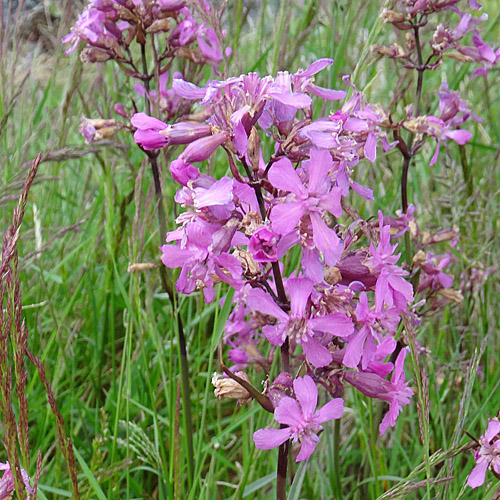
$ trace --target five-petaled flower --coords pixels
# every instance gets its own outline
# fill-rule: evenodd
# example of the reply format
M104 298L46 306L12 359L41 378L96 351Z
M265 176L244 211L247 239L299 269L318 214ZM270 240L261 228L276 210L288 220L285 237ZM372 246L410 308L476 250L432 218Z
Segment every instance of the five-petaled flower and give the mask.
M323 429L321 424L334 419L339 419L343 413L343 400L339 398L334 399L316 411L318 392L316 385L311 377L307 375L294 380L293 385L296 399L289 397L280 398L279 404L274 413L274 419L285 427L278 429L260 429L254 433L253 438L256 446L264 451L279 446L291 438L295 442L300 441L301 445L300 451L296 458L297 462L306 460L310 457L319 441L316 432Z

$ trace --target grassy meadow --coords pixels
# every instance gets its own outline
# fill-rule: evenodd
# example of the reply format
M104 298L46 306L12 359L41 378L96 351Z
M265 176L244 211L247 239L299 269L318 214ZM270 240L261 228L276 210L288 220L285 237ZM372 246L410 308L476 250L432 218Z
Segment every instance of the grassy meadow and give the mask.
M160 264L160 236L156 217L153 180L145 158L127 131L88 146L78 131L81 116L111 118L114 103L137 99L130 82L113 63L82 65L77 52L66 57L60 40L81 10L75 2L46 3L45 21L37 29L12 15L9 31L4 25L0 63L0 209L2 233L6 230L32 160L41 152L42 161L30 191L18 244L20 284L30 352L41 359L73 445L80 499L228 500L273 498L277 452L256 450L251 438L254 431L270 424L271 419L254 401L238 409L233 400L216 400L210 379L218 367L218 346L229 311L217 305L230 291L224 284L216 287L216 301L206 306L201 293L180 297L174 308L161 288L157 265L137 271L129 265L140 263ZM471 76L474 65L448 60L435 71L425 73L422 101L424 113L438 112L426 105L443 80L461 93L484 123L466 123L474 138L464 147L442 148L437 164L429 166L435 144L431 141L412 163L409 178L409 200L416 205L420 229L432 232L456 225L460 233L451 273L464 299L425 319L415 332L425 350L419 356L428 391L429 425L423 445L415 396L394 427L380 438L377 427L384 404L346 390L345 411L339 426L332 422L311 460L300 466L291 463L289 499L497 499L500 482L489 472L484 486L472 491L465 483L475 463L472 451L461 447L482 435L489 418L500 409L500 328L498 272L493 271L485 283L470 286L470 269L499 268L500 132L500 68L491 68L488 79ZM341 76L347 73L369 101L387 106L396 97L399 113L413 100L413 87L401 88L402 68L389 59L378 59L369 52L372 44L394 42L394 30L379 19L383 1L311 0L255 1L229 0L223 20L234 55L228 60L228 76L255 71L262 75L304 68L319 57L332 57L336 63L316 76L319 86L345 88ZM29 414L30 475L34 475L38 449L43 457L38 495L40 499L72 498L71 478L58 440L56 421L35 366L28 364L27 395ZM374 189L376 201L357 204L362 217L376 216L378 208L391 215L400 207L401 156L393 149L372 165L365 161L357 170L357 181ZM181 315L188 342L194 457L193 481L189 476L186 417L183 411L176 315ZM160 154L169 230L175 227L174 184L166 167L175 150ZM483 38L497 46L500 42L500 2L483 0L489 19L484 23ZM228 166L212 160L207 168L224 172ZM4 450L0 447L0 462L6 462ZM202 80L212 77L208 67Z

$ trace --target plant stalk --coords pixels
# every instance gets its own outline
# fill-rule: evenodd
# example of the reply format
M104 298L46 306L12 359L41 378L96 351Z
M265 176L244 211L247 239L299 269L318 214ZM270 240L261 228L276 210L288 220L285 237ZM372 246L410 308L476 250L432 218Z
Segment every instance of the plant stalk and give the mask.
M172 280L166 271L165 266L159 266L160 278L163 290L167 293L171 302L173 311L177 320L177 328L180 356L182 393L183 399L187 436L189 481L192 485L194 474L194 454L193 439L192 414L189 381L189 368L188 364L186 342L181 315L176 311L177 297ZM158 219L160 234L160 243L163 244L166 236L166 218L163 203L163 199L160 172L157 159L158 153L146 152L152 169L156 197L158 209ZM150 88L148 78L144 79L146 112L150 110L149 92ZM144 75L148 75L145 45L141 45L141 56Z

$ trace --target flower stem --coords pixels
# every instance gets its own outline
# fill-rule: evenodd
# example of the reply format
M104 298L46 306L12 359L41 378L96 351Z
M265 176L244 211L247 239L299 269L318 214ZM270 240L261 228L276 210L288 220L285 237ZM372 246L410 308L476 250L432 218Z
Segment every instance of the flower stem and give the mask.
M187 356L186 339L180 314L176 311L177 297L171 277L168 275L164 266L160 266L160 280L164 291L168 294L172 307L173 313L176 317L178 338L180 355L181 375L182 391L187 437L188 459L188 476L190 484L192 483L194 474L194 457L193 438L192 415L189 380L189 369ZM162 187L160 177L160 172L157 160L158 152L146 152L152 169L156 197L158 209L158 219L160 234L160 243L163 244L166 236L166 218L163 203ZM146 110L148 113L150 109L149 92L149 79L144 79L145 91L145 100ZM141 56L144 75L148 75L145 45L141 45Z
M279 446L277 470L277 479L276 500L284 500L286 495L287 469L290 442L289 440ZM241 157L240 159L249 178L249 183L254 189L258 203L261 216L263 221L267 219L267 215L261 186L257 178L254 178L245 158ZM278 305L282 308L288 308L288 303L280 268L278 262L273 262L272 267L278 298ZM289 340L287 338L281 347L281 361L282 371L289 372L290 368L289 361ZM287 427L282 424L280 428Z
M289 440L279 446L278 458L277 475L277 479L276 500L285 500L286 496L287 470L289 448L290 446L290 442ZM284 428L287 426L282 424L281 423L280 428Z

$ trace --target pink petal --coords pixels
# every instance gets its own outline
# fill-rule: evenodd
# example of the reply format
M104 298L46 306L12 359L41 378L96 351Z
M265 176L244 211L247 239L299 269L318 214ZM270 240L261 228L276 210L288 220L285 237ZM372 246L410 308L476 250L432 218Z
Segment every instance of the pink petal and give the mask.
M305 209L302 202L293 202L289 203L281 203L273 206L271 213L272 230L279 235L284 235L293 231L296 227L299 221L305 213Z
M289 316L272 300L272 298L261 289L253 288L249 293L247 297L247 304L251 309L256 310L264 314L269 315L278 319L282 322L285 322L289 320Z
M366 157L369 161L373 163L375 161L376 157L376 135L372 133L369 133L367 137L366 142L364 148L364 152Z
M268 176L269 180L273 186L280 190L294 193L297 197L306 196L307 192L304 187L303 184L293 166L291 162L288 158L284 158L274 163L269 172Z
M440 146L440 141L438 138L436 149L430 161L430 164L431 166L435 164L437 160L439 152Z
M308 191L311 193L317 192L324 184L326 176L333 165L333 160L330 152L326 150L312 149L310 153L309 180L308 185Z
M303 417L307 420L311 419L316 410L318 395L318 391L316 385L311 377L306 375L306 376L295 379L293 383L295 394L301 406Z
M326 224L322 219L320 214L315 212L310 214L313 228L313 240L316 246L324 255L325 261L328 265L333 266L337 263L341 256L343 248L343 244L334 231L326 225Z
M270 92L269 94L271 98L285 105L300 109L305 108L311 105L312 101L311 97L306 94L302 93L294 93L274 92Z
M314 451L316 446L319 441L319 437L314 434L306 434L301 441L301 448L299 453L296 458L296 463L301 461L306 460L311 456Z
M298 404L296 400L289 397L283 397L280 402L274 413L275 420L282 424L289 425L293 429L297 429L303 427L303 422L302 413Z
M500 433L500 421L492 420L491 420L488 425L485 435L485 439L488 443L492 441L492 440L496 435Z
M204 98L206 93L206 89L198 87L195 85L182 79L174 78L172 84L172 88L177 95L184 98L189 99L200 99Z
M291 308L291 317L298 318L304 317L308 298L311 294L313 289L313 282L307 278L290 278L287 282L287 290L290 296Z
M472 135L468 130L458 129L457 130L449 131L446 133L446 137L451 139L458 143L459 145L463 145L470 141L471 137L472 139Z
M307 339L302 339L301 344L303 350L305 354L307 359L317 368L329 365L332 360L332 356L329 350L312 337L308 336Z
M346 366L352 368L356 368L360 361L361 357L363 353L363 347L367 337L369 331L367 327L363 327L360 331L353 336L349 341L346 348L346 352L344 356L343 363Z
M316 283L322 282L324 277L323 265L321 261L319 252L315 249L310 249L305 246L302 250L302 264L304 271L305 275Z
M344 407L344 403L342 398L337 398L327 403L316 413L315 420L316 422L323 423L334 419L338 419L342 417Z
M264 450L268 450L279 446L285 442L290 438L292 432L290 428L285 428L283 429L260 429L256 431L253 435L254 442L257 448Z
M319 72L328 66L332 65L334 61L329 58L321 58L309 65L309 66L305 71L296 73L298 77L309 77Z
M485 460L478 463L477 464L469 475L467 483L469 487L474 488L481 486L485 480L486 471L488 466L488 461Z
M374 199L373 192L371 189L361 185L354 181L353 180L351 185L353 190L358 194L364 198L368 200L372 200Z
M151 129L157 131L166 129L168 126L167 124L153 117L151 117L146 114L141 112L142 113L137 113L133 115L130 121L133 126L137 128L142 130Z
M307 322L312 330L322 332L326 332L339 337L347 337L353 332L354 328L352 320L342 313L334 313L311 319Z
M329 89L321 87L312 84L307 87L308 91L317 96L324 99L333 101L334 100L339 100L345 98L347 94L346 92L341 90Z

